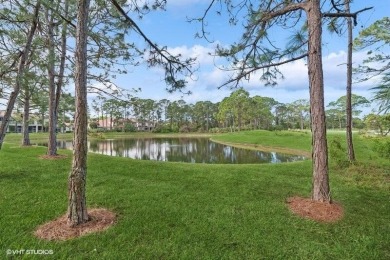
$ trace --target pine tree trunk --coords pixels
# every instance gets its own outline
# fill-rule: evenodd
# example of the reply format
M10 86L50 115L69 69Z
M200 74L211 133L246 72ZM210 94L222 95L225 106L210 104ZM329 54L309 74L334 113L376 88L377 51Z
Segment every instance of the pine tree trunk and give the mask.
M64 23L61 34L61 44L60 63L57 83L55 83L55 53L54 38L53 15L51 12L49 15L49 11L50 10L46 9L46 18L48 25L48 33L47 37L48 39L49 59L48 68L49 90L49 130L48 155L52 156L57 155L57 137L58 115L59 105L64 75L66 54L66 43L67 23ZM64 8L64 14L66 18L68 15L68 1L66 0Z
M45 115L43 111L41 114L42 129L42 133L45 132Z
M54 42L53 21L52 16L47 7L46 12L47 32L47 38L48 46L47 46L49 54L48 55L48 67L47 67L49 87L49 116L48 133L49 131L48 149L47 154L51 156L57 155L57 138L56 134L57 122L57 116L55 108L56 108L56 98L55 75L54 69L55 65L55 59Z
M72 167L68 181L68 210L67 217L69 226L75 226L86 222L89 220L87 212L86 201L86 185L87 163L87 77L87 26L88 20L89 0L79 0L78 3L77 25L76 40L76 51L75 56L76 60L75 83L75 103L76 107L74 124L73 155Z
M310 86L310 101L311 119L312 141L313 178L312 186L312 199L316 201L327 202L331 202L328 171L328 154L326 130L325 110L324 103L324 87L322 63L321 37L322 33L322 29L320 5L320 0L313 0L308 2L306 10L308 22L309 39L308 48L308 71Z
M346 104L346 132L348 152L348 158L350 162L355 161L355 156L353 144L352 131L353 126L352 123L352 100L351 102L352 96L352 49L353 45L352 18L347 16L348 34L348 48L347 67L347 71ZM350 0L345 0L345 7L347 13L351 12L350 11Z
M28 85L25 90L24 107L23 119L22 128L23 136L22 145L25 146L29 146L31 145L30 141L29 132L29 123L30 101L30 95Z
M11 93L8 101L7 106L0 128L0 150L3 144L6 133L13 108L19 93L24 72L26 62L30 53L32 42L37 26L39 12L41 4L40 1L37 1L34 12L32 23L27 36L26 44L22 53L20 56L18 66L16 81L14 89Z

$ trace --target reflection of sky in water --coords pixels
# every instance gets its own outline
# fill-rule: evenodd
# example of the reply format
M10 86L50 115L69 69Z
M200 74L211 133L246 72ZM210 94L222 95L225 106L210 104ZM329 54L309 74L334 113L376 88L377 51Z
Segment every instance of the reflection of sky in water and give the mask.
M113 156L127 157L129 158L146 160L169 161L197 163L217 163L221 164L238 163L276 163L297 161L307 159L303 156L282 154L275 152L256 151L228 146L212 142L206 138L172 138L168 139L160 138L146 138L144 139L129 139L107 140L93 140L88 142L88 148L90 152ZM72 149L72 142L59 141L57 145L61 148L68 149Z

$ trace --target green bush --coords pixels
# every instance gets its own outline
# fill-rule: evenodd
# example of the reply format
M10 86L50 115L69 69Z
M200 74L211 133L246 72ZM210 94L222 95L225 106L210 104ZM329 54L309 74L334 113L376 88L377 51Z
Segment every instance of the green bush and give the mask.
M98 123L95 121L92 122L91 121L89 125L91 129L97 129L98 127Z
M380 156L384 158L389 158L390 160L390 140L383 141L375 140L374 149Z
M192 131L191 127L187 125L184 125L180 127L179 132L182 133L187 133L192 132Z
M173 129L168 125L159 125L155 127L152 131L154 133L173 133L178 132L178 129L174 127L174 129Z
M126 123L125 126L125 132L135 132L137 131L134 125L130 123Z
M220 128L217 127L209 129L209 132L212 133L228 133L232 131L232 129L230 127L226 128Z
M329 155L331 160L335 162L338 167L343 168L347 167L349 166L349 162L347 158L347 154L346 149L341 143L342 143L341 137L337 136L330 141L329 150Z
M100 139L106 139L105 135L101 132L93 131L89 131L88 134L90 137Z

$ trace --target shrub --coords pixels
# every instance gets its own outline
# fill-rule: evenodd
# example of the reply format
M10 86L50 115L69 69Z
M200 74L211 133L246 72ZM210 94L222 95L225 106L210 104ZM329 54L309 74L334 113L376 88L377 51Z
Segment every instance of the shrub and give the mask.
M342 146L341 141L341 137L334 137L330 142L329 149L329 153L330 159L334 161L338 167L343 168L347 167L349 166L349 162L347 159L347 155L346 148Z
M89 131L88 134L90 137L100 139L106 139L105 135L101 132L93 131Z
M190 126L186 125L184 125L180 127L179 132L182 133L187 133L191 132L191 130Z
M134 125L130 123L126 123L124 127L125 127L125 132L136 132L136 129Z
M232 131L231 128L220 128L217 127L209 129L209 132L212 133L228 133Z
M380 156L384 158L389 158L390 160L390 140L383 141L375 140L374 149L379 155Z
M98 123L95 121L92 122L91 121L89 125L91 129L97 129L98 127Z

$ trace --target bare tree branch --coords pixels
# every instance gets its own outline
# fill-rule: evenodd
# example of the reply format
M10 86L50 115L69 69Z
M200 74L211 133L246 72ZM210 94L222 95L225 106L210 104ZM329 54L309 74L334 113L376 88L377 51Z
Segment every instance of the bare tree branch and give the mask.
M340 5L342 4L336 4L334 0L331 0L331 3L334 9L338 12L344 12L342 10L337 7Z
M308 56L308 54L306 53L299 56L286 60L276 63L270 63L266 65L258 67L256 67L246 71L241 71L239 75L235 77L234 77L227 81L222 85L217 88L219 89L231 83L236 82L235 86L237 86L240 80L247 78L249 75L258 70L279 66L284 64L298 60L299 60Z
M294 11L300 10L304 10L307 6L308 5L307 2L303 2L301 3L296 3L290 4L278 10L272 10L268 12L262 13L262 16L260 17L260 21L265 22L267 22L273 19L274 18L281 16Z
M206 35L207 35L205 27L206 27L206 25L204 21L210 10L213 5L214 5L215 1L216 0L212 0L201 18L192 19L188 19L189 22L196 21L197 21L201 22L201 26L202 36L196 35L200 38L203 38L207 40L210 43L214 41L212 41L208 39Z
M323 17L332 17L336 18L343 17L352 17L354 21L354 26L358 25L357 24L357 15L362 12L372 9L374 8L372 7L369 7L365 8L353 13L342 12L336 13L323 13Z

